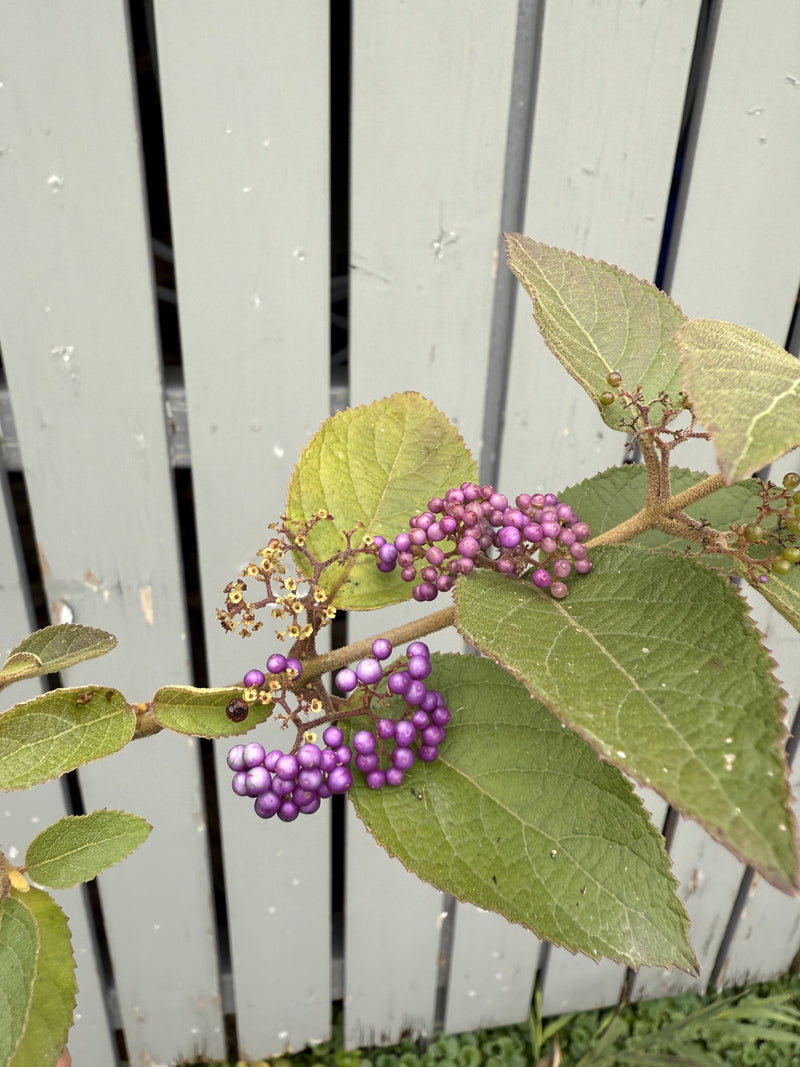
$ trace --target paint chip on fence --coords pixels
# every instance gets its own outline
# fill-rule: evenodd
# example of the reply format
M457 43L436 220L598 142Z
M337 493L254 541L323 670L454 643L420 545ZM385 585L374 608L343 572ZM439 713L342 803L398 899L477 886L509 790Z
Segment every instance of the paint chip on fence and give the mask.
M148 585L140 588L140 602L144 618L151 627L154 623L154 618L152 596L152 587Z

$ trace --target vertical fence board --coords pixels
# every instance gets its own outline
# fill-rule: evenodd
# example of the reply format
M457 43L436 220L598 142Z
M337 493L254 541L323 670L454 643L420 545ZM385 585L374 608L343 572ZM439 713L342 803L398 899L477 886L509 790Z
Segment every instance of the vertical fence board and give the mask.
M77 11L43 5L8 6L4 23L2 192L0 207L4 243L0 259L0 318L4 359L53 621L69 619L106 627L120 638L120 648L109 660L65 672L67 684L97 678L120 687L132 699L148 698L158 684L187 679L181 576L165 433L146 216L143 197L124 5L94 2ZM135 856L103 875L102 890L111 950L132 1062L167 1061L196 1051L221 1052L213 923L207 893L195 891L209 882L196 760L186 745L158 741L140 743L81 772L81 784L87 807L118 805L150 816L157 829Z
M800 10L792 3L776 2L763 10L757 35L752 32L751 9L739 0L722 6L675 263L672 293L690 317L714 317L743 323L785 343L798 289L797 247L800 240L800 206L794 193L793 175L799 162L800 92L797 83L795 42L800 38ZM681 822L676 829L671 850L677 871L683 871L692 897L686 902L695 923L692 939L702 963L699 983L684 975L665 976L641 973L634 984L635 995L650 997L686 989L705 988L743 873L743 867L692 824ZM681 462L691 466L714 465L711 448L681 448ZM759 614L762 629L771 626L769 610Z
M202 588L210 683L230 684L278 648L269 618L262 633L247 643L224 633L213 618L224 588L270 537L267 525L283 512L288 478L300 451L327 414L329 399L328 64L327 8L312 0L291 4L243 0L221 7L216 3L176 4L156 1L155 13ZM236 1013L241 1056L261 1057L327 1037L330 1019L329 805L312 817L287 826L257 819L249 802L233 795L225 755L231 743L218 742L216 749ZM270 723L256 735L267 748L290 745L293 739ZM280 960L280 993L265 996L265 962Z
M564 3L546 6L536 101L524 231L536 239L614 263L642 277L653 278L657 262L699 6L694 0L668 6ZM585 392L560 368L537 333L528 296L520 291L517 305L501 464L501 485L512 491L551 491L579 480L623 458L624 438L604 429ZM625 969L553 949L545 977L543 1002L548 1012L613 1002L619 995ZM588 433L583 424L592 419Z
M356 3L353 24L350 322L350 400L354 405L409 388L424 393L460 427L467 444L478 458L490 325L517 5L503 0L488 14L481 3L393 3ZM413 935L405 922L361 922L362 903L349 909L346 925L346 1040L349 1046L373 1036L392 1041L405 1029L430 1032L434 1020L440 924L452 920L453 904L385 858L352 816L348 822L348 900L366 902L380 885L380 914L413 914ZM454 952L461 961L451 978L491 965L492 939L461 937L473 924L456 920ZM351 617L350 636L354 639L424 613L415 604L365 620ZM376 980L386 955L393 960L394 984ZM456 650L461 642L447 636L430 640L431 647Z
M524 232L532 238L615 264L639 276L652 279L656 269L699 7L697 0L664 5L619 5L608 0L589 5L570 0L546 6L540 71L536 99ZM510 487L525 479L525 491L548 491L571 484L622 460L625 439L604 427L583 389L556 362L537 332L528 295L518 292L501 466L502 484Z

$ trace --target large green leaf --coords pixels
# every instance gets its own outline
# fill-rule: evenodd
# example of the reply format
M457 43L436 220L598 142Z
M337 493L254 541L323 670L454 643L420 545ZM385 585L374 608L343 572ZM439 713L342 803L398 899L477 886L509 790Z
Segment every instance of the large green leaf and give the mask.
M800 362L766 336L746 327L716 320L688 320L678 333L676 340L681 353L685 386L694 410L711 437L717 452L721 472L729 484L744 478L800 444Z
M27 702L19 704L0 715L0 790L23 789L59 776L86 763L118 751L132 739L136 724L135 712L116 689L94 687L54 690Z
M17 898L28 910L35 920L38 927L40 943L32 1000L25 1032L9 1067L54 1067L66 1043L68 1032L72 1022L77 989L74 960L67 921L63 911L46 892L33 888Z
M324 507L334 519L317 523L307 540L319 560L328 559L346 546L344 534L359 527L352 544L359 545L364 535L381 535L390 538L408 526L409 516L426 508L428 499L477 476L475 463L457 430L429 400L416 393L408 392L342 412L325 421L302 454L294 470L288 490L287 515L292 521L307 521ZM321 584L335 606L345 609L369 609L403 601L411 595L411 586L401 580L399 573L385 574L378 571L373 558L361 557L342 566L332 566L323 574Z
M350 794L358 813L380 844L425 880L463 900L497 912L556 944L594 957L607 956L635 967L645 964L673 965L693 971L696 965L687 938L687 917L678 899L662 841L627 780L574 733L564 729L555 716L506 671L489 660L472 656L435 656L429 682L439 690L454 713L438 758L433 764L416 763L400 787L371 791L359 776Z
M59 671L76 663L108 653L117 645L117 638L102 630L75 624L61 624L44 628L27 637L11 651L0 672L0 689L11 682Z
M12 896L5 900L0 907L0 1067L7 1067L23 1035L30 1012L39 946L39 933L36 921L30 911Z
M558 497L570 504L582 520L590 524L593 537L603 533L639 512L644 502L647 488L647 473L643 465L628 465L609 469L563 491ZM735 485L724 487L685 509L690 516L720 530L725 530L732 524L744 524L756 520L760 499L757 480L748 479ZM653 529L636 538L636 542L662 551L700 553L700 545ZM683 492L707 478L707 474L682 468L672 468L670 472L673 495ZM706 564L724 571L732 571L731 557L719 554L706 554L703 559Z
M152 828L145 820L135 814L116 810L101 810L78 816L67 816L41 831L29 845L25 858L25 866L30 877L39 884L57 889L69 888L92 879L104 870L126 857L148 838Z
M506 246L510 267L532 298L536 322L548 347L593 399L607 425L616 430L627 430L624 405L619 401L605 406L597 398L610 389L606 379L611 370L621 373L624 387L630 391L641 385L644 402L656 401L661 393L667 393L674 407L680 407L679 393L681 386L679 355L673 336L686 319L681 310L664 292L614 266L542 244L519 234L506 234Z
M514 671L536 695L592 744L601 755L658 792L783 891L797 886L797 857L783 746L781 691L771 672L772 663L737 591L720 576L689 559L664 556L641 547L626 545L595 548L593 574L572 581L569 595L559 602L527 583L489 572L475 573L456 585L457 626L467 640Z
M175 732L207 738L219 738L244 734L270 717L274 709L271 705L264 706L258 702L249 705L247 718L238 724L233 722L226 716L226 706L233 699L241 697L242 687L211 688L206 689L183 686L167 686L158 690L153 699L153 712L160 725Z

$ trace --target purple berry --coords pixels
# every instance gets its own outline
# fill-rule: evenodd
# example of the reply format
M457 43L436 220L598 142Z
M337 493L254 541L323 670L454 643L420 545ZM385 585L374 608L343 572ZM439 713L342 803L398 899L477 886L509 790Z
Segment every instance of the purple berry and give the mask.
M266 754L262 745L257 742L251 742L244 747L243 756L243 764L245 768L251 768L263 762Z
M398 746L410 746L416 738L417 734L417 729L409 720L402 720L396 723L395 736L395 741Z
M300 747L296 755L297 762L300 768L305 769L318 768L320 764L321 754L320 748L314 743L309 742Z
M301 814L312 814L318 810L321 803L320 795L314 794L313 799L307 804L298 806L298 809Z
M352 747L358 754L363 755L374 753L376 746L376 737L368 730L360 730L353 736L352 743Z
M471 536L466 536L458 542L457 550L462 557L471 558L478 554L480 547L478 540Z
M568 588L564 582L560 581L554 581L549 588L550 593L554 598L561 599L567 596Z
M246 771L242 770L234 774L231 785L234 793L240 796L244 796L248 795L246 779Z
M583 560L587 559L588 551L585 544L579 542L569 546L569 552L572 558L576 560Z
M294 821L299 816L299 809L296 803L290 799L286 798L281 803L280 807L277 812L277 816L281 821L288 822Z
M407 671L398 671L389 675L387 681L387 686L390 691L396 695L403 695L405 694L412 679L410 677Z
M303 669L302 664L298 659L290 657L286 661L286 669L295 671L294 679L301 677Z
M391 567L393 569L397 562L398 550L393 544L384 544L379 548L378 555L380 562Z
M422 732L421 737L423 745L432 746L437 746L441 744L445 737L445 731L440 725L432 725L425 728Z
M276 763L275 774L280 778L287 781L296 779L300 769L300 765L296 756L289 754L285 754L280 757Z
M355 671L350 668L343 668L335 676L335 683L341 691L346 693L350 692L356 688L358 684L358 678Z
M281 674L286 668L287 661L286 657L279 653L275 653L269 657L266 664L268 672L275 674Z
M572 525L572 530L575 535L577 540L582 542L589 538L591 531L589 524L582 522L578 522Z
M265 676L263 672L257 669L250 669L245 675L243 681L244 686L248 688L253 687L260 688L265 683Z
M403 781L405 772L400 768L392 766L385 771L385 781L387 785L395 787L401 785Z
M323 734L323 739L325 743L329 748L334 749L343 743L344 736L340 727L333 725L327 728Z
M328 774L327 785L332 794L344 794L350 789L353 783L352 775L349 769L345 766L337 766Z
M407 656L412 657L421 656L426 658L430 658L430 649L423 641L413 641L408 645L407 652Z
M445 707L440 705L431 712L431 720L433 724L444 727L450 722L451 714L449 710Z
M373 769L366 774L365 781L368 787L374 790L382 788L385 783L385 771L378 769Z
M338 765L347 765L352 760L352 750L348 745L343 744L334 749Z
M298 786L293 790L292 799L300 808L310 803L318 797L315 791L306 789Z
M392 652L392 646L389 640L385 638L376 638L372 644L372 652L374 657L378 660L382 661L388 658Z
M417 754L418 758L424 762L431 762L435 761L439 754L438 747L434 746L423 745L418 748Z
M535 571L532 578L534 585L541 589L547 588L551 582L551 575L545 570L540 568Z
M373 752L368 754L360 754L356 756L355 761L356 767L365 774L376 769L379 762L378 754Z
M270 773L263 765L250 768L246 773L245 779L247 794L254 797L270 790L272 781Z
M230 769L234 771L241 771L245 769L244 756L244 745L239 744L232 747L227 754L227 763Z
M358 663L355 669L356 676L361 683L367 685L374 685L381 679L383 672L381 665L377 660L370 658L365 658Z
M583 575L589 573L592 568L592 562L585 558L584 559L580 559L575 562L575 568L576 572Z
M444 500L438 497L435 497L428 501L428 510L435 515L444 511L445 505Z
M272 787L272 791L277 795L281 797L289 796L294 790L296 783L294 779L284 779L276 776L273 780Z
M395 722L393 720L384 718L378 721L376 728L377 735L382 739L386 740L394 737L396 726Z
M521 540L521 531L515 526L505 526L499 530L497 537L497 544L500 549L509 549L517 547Z
M566 578L570 573L572 569L572 564L568 559L560 558L554 561L552 565L553 574L560 579Z
M421 680L413 679L409 684L404 696L405 701L410 705L415 707L421 703L427 692L427 688Z
M326 773L330 773L338 764L335 751L334 749L327 748L321 752L320 761L320 769Z
M264 758L263 763L267 770L274 772L278 760L283 754L282 750L278 749L272 749Z
M431 672L431 665L428 657L420 655L411 655L406 668L412 679L422 680L429 676Z
M419 730L423 730L430 725L430 718L427 712L418 708L411 716L411 723Z
M254 808L257 815L262 818L271 818L276 814L281 805L281 798L273 792L267 792L259 795L255 802Z
M313 791L318 790L323 781L323 773L319 767L313 768L304 768L298 773L297 783L301 788Z
M415 752L409 747L397 745L393 750L391 756L392 765L404 771L410 769L415 760Z

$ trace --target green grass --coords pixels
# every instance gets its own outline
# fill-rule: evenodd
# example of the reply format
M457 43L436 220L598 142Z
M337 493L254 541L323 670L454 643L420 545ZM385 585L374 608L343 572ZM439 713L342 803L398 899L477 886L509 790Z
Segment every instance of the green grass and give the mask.
M347 1051L342 1048L340 1016L336 1021L332 1040L292 1055L259 1061L259 1067L445 1067L667 1067L796 1067L800 1062L800 976L793 975L762 985L703 997L683 995L612 1009L577 1013L550 1020L539 1019L535 1007L527 1024L455 1035L436 1034L427 1044L407 1041L393 1047Z

